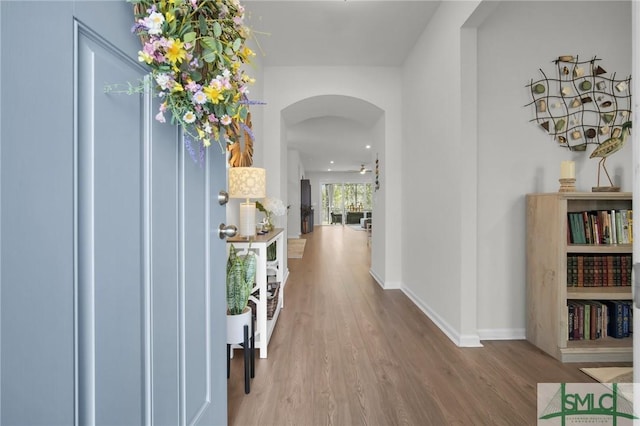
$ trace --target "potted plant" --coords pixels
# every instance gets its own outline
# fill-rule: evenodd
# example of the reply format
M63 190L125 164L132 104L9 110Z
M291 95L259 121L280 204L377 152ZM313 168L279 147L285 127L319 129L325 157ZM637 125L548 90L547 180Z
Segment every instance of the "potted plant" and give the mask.
M244 325L252 326L251 310L248 306L248 301L254 286L257 263L255 253L249 250L246 255L238 255L236 248L231 243L229 251L229 255L227 265L226 288L227 304L227 344L234 344L242 343L244 339L243 329Z

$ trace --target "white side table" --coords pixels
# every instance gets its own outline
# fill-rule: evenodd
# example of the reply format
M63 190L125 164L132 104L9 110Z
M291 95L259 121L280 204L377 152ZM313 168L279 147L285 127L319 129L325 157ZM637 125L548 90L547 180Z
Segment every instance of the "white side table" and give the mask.
M254 236L250 240L243 237L235 237L227 238L227 252L231 243L235 248L241 252L248 250L254 251L257 257L256 286L253 290L259 289L259 297L250 296L256 305L256 327L255 348L260 350L260 358L267 358L268 350L268 344L280 312L284 305L284 295L285 279L284 269L285 243L283 228L277 228L267 234ZM276 275L276 281L280 282L277 307L271 320L267 320L267 269L275 271ZM267 246L276 241L276 261L267 262Z

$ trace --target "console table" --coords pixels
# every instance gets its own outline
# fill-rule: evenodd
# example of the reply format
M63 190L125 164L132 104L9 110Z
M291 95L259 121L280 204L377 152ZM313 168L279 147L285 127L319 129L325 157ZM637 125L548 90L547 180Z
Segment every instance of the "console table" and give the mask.
M267 358L268 344L280 312L284 305L284 289L286 277L284 271L285 242L283 228L278 228L264 235L258 235L249 239L239 236L227 238L227 253L231 244L240 252L251 250L255 252L257 261L256 278L256 285L252 291L259 290L258 297L252 295L250 299L256 304L256 327L255 348L260 350L260 358ZM267 321L267 277L269 270L276 274L276 281L280 283L277 306L272 318ZM267 262L267 248L276 241L276 260Z

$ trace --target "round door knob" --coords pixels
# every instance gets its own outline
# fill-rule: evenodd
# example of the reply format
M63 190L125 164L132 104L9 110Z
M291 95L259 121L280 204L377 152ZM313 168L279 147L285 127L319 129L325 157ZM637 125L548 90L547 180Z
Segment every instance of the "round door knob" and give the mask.
M229 198L229 194L226 191L222 190L218 193L217 199L220 205L224 205L228 202Z
M219 238L223 239L227 237L233 237L237 234L238 228L234 225L226 225L222 222L219 226L218 230Z

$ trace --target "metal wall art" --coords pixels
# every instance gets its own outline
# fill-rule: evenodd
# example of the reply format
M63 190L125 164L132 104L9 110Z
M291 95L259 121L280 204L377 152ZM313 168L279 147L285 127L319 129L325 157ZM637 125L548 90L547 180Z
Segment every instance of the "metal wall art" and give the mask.
M600 144L613 137L617 137L622 133L623 125L631 120L631 109L630 76L623 79L616 79L615 72L609 77L606 70L599 64L601 60L596 57L585 61L579 60L578 56L566 55L557 58L553 62L556 66L556 75L550 79L541 68L541 78L532 79L528 86L532 101L525 106L533 107L535 116L531 121L536 123L557 141L558 145L573 151L585 151L587 144Z

